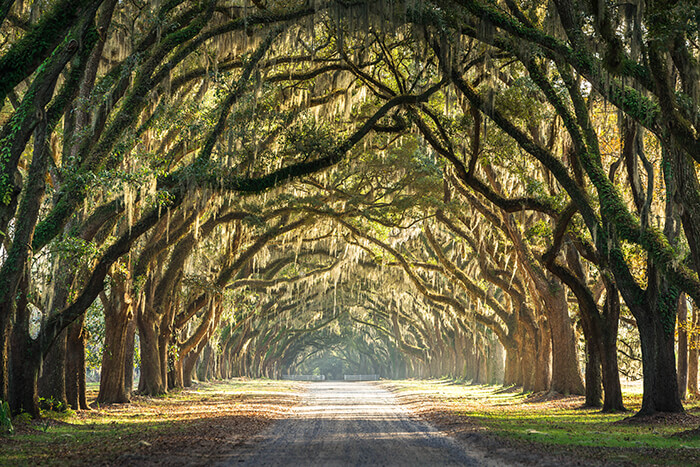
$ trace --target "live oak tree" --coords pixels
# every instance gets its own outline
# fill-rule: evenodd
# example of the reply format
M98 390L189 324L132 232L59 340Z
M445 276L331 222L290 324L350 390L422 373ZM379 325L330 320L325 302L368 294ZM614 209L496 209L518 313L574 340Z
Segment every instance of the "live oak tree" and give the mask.
M402 376L456 376L483 382L499 378L528 390L582 394L584 389L576 346L580 338L586 345L585 391L587 404L622 410L617 343L619 316L638 328L644 375L643 413L682 410L676 375L673 334L680 292L700 300L700 191L698 181L698 9L692 1L621 4L564 0L523 3L511 0L387 2L226 1L122 3L115 0L56 2L39 12L39 2L4 2L0 9L0 161L0 398L37 416L37 380L43 363L41 392L81 407L82 315L100 299L106 326L99 402L124 402L130 397L130 336L138 326L142 394L159 394L198 378L271 375L323 365ZM38 309L44 317L37 336L28 323Z

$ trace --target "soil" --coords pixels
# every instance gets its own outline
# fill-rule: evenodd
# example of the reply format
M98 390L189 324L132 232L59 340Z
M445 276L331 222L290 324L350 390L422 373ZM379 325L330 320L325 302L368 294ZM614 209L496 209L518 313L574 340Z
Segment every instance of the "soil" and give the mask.
M288 416L291 410L300 400L300 393L304 388L303 383L295 383L291 390L281 392L258 390L251 392L201 394L200 389L207 390L208 384L204 383L182 391L173 397L157 398L134 396L130 404L115 404L77 413L78 424L47 418L16 424L16 436L0 437L0 464L7 462L15 466L17 462L8 459L26 459L18 464L37 465L174 466L211 465L228 459L233 451L239 448L275 422ZM20 435L41 436L39 441ZM105 419L114 421L105 424Z
M664 452L650 448L612 448L589 446L549 446L545 443L496 435L476 419L464 414L481 404L476 400L448 400L415 392L394 392L390 382L374 383L348 382L295 383L281 391L261 389L260 384L278 384L252 381L249 389L207 393L205 384L167 398L135 398L131 404L104 406L95 410L78 412L81 424L72 423L69 434L62 432L68 424L62 420L42 419L17 426L18 434L45 433L41 441L21 441L19 437L0 437L0 455L4 449L28 453L31 465L140 465L150 466L233 465L268 466L291 465L488 465L548 466L635 465L634 459L646 459L651 463L662 463ZM523 401L529 410L576 409L582 406L583 398L539 393ZM642 421L646 424L671 425L685 428L676 437L697 437L700 417L695 414L658 415ZM685 465L700 465L698 449L674 449L673 462ZM637 416L616 423L642 423ZM104 419L115 420L105 426ZM500 410L496 405L487 410Z
M490 460L479 449L466 449L400 405L394 395L381 386L364 382L325 382L310 384L301 404L294 409L291 417L280 421L260 435L258 444L235 452L224 465L264 466L300 465L317 466L351 465L355 466L376 465L388 466L425 465L459 465L474 466L505 465Z
M287 417L292 407L298 403L300 397L287 394L268 394L263 397L253 398L246 395L232 396L228 402L218 397L208 401L199 401L195 404L183 403L182 407L191 413L191 417L185 417L186 423L176 430L169 430L153 436L139 436L138 441L133 437L135 449L120 456L107 464L119 466L173 466L212 465L226 460L232 451L242 448L264 430L279 420Z

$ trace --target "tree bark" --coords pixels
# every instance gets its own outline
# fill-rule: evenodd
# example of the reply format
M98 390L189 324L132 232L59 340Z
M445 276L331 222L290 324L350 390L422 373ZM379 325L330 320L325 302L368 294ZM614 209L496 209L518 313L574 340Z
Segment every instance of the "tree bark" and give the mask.
M45 399L52 399L68 408L68 403L66 393L66 362L67 340L67 332L64 330L54 342L47 356L44 360L42 366L42 373L39 379L39 396Z
M534 389L536 358L534 344L531 339L526 339L521 340L520 360L522 387L524 392L532 392Z
M680 293L678 309L678 321L677 325L678 333L678 382L679 396L681 400L685 400L687 387L688 377L688 310L686 296Z
M552 377L551 390L563 394L584 394L584 389L575 348L575 339L572 324L568 314L568 307L563 289L561 289L551 294L551 300L546 301L546 305L552 338Z
M173 368L168 372L168 376L169 388L180 388L184 387L183 365L181 359L177 358L173 363Z
M692 307L692 332L690 333L689 344L688 379L688 391L690 395L695 398L698 397L698 361L699 355L700 337L698 333L698 325L700 308L696 307Z
M128 397L132 395L134 380L134 367L135 345L136 320L132 312L132 316L127 327L127 333L125 346L124 377L124 390Z
M207 372L209 364L210 355L210 351L209 346L204 346L203 351L204 352L201 359L199 359L199 363L197 367L197 377L199 381L207 381ZM252 360L250 364L245 366L246 373L245 376L254 376L252 373L248 373L248 371L254 371Z
M29 333L29 312L27 298L31 253L30 248L45 191L45 174L49 158L47 142L47 123L42 106L31 109L39 114L37 127L34 131L34 144L32 160L28 173L24 191L17 214L12 245L8 250L0 272L0 323L15 320L11 335L10 354L9 393L10 407L13 413L23 410L35 417L39 415L38 400L38 375L41 363L41 356L38 342L32 340ZM50 95L53 91L58 74L42 89L43 93ZM0 341L0 348L5 349L7 344ZM3 333L0 338L8 337Z
M140 341L141 370L139 384L139 393L152 396L166 393L162 370L160 352L158 345L159 337L159 330L155 322L140 314L137 321Z
M538 344L536 350L536 357L535 378L533 390L535 392L547 391L550 387L551 383L551 367L552 345L551 336L549 331L547 322L543 320L537 330L537 334L534 338Z
M494 370L491 376L490 383L493 384L504 384L504 347L498 342L494 342L493 347L493 351L492 360L494 361L493 368Z
M592 290L588 287L578 251L572 245L566 248L567 268L560 265L555 260L547 261L547 267L569 287L576 297L579 305L579 313L584 334L589 361L587 367L587 383L586 387L587 405L600 406L600 384L597 380L600 369L591 367L589 370L588 365L601 365L602 369L601 379L604 391L603 411L613 411L624 410L620 385L617 361L617 336L619 321L620 306L618 289L612 281L603 276L603 284L606 291L606 300L601 314L598 308L597 300Z
M185 356L183 366L183 385L186 387L190 387L193 381L192 377L193 377L195 367L204 346L200 346Z
M126 391L125 376L127 345L127 332L129 323L133 315L131 300L123 282L118 284L118 279L114 279L109 299L103 299L103 303L105 323L105 337L102 360L100 386L97 400L100 404L119 403L126 403L130 401L130 392Z
M11 353L10 372L9 405L13 414L17 414L23 411L28 413L35 418L39 417L38 394L37 386L39 369L41 361L41 355L37 342L31 339L29 331L29 311L26 296L26 278L20 282L18 289L19 297L15 306L16 315L16 323L13 327L11 338Z
M503 218L507 231L517 253L525 273L532 279L536 293L543 302L543 310L549 324L552 342L552 371L551 390L565 395L572 394L582 395L585 393L583 381L579 367L573 328L568 312L568 307L565 291L562 284L557 278L547 277L545 273L535 261L529 248L525 243L519 228L511 214L506 214Z
M85 333L83 328L84 320L84 314L68 327L67 338L66 367L66 394L69 405L75 410L85 410L89 409L86 400L85 365Z
M66 408L69 407L66 390L66 367L68 330L64 329L59 335L45 357L42 367L42 375L39 380L39 393L41 397L54 399L63 403ZM58 275L53 277L53 295L52 312L57 313L65 306L71 286L75 277L75 272L70 271L63 259L59 259Z
M5 314L0 313L0 400L7 401L9 400L9 385L10 373L10 350L12 327L9 313Z
M172 385L168 378L169 371L172 367L172 362L171 353L169 349L170 345L171 331L170 323L168 321L168 316L164 316L159 327L158 342L157 346L158 350L158 356L160 361L161 379L166 392Z
M589 407L601 407L603 398L601 365L602 359L600 342L601 336L595 326L594 322L598 315L597 305L592 301L588 304L584 303L579 299L579 312L581 319L581 325L584 335L586 356L585 377L585 405ZM586 309L589 304L592 310Z
M603 397L602 382L601 357L596 344L587 339L586 346L586 354L587 358L585 370L585 385L586 383L585 405L589 407L601 407Z
M667 310L666 314L659 309L664 302L671 308L678 305L677 299L672 299L660 297L658 284L650 283L645 295L646 299L638 303L626 301L637 322L640 337L644 379L643 383L644 387L642 406L637 415L646 415L658 412L684 412L679 395L676 367L674 330L675 326L675 310ZM668 322L670 312L673 318L672 324ZM650 274L651 279L655 277L653 269Z
M504 385L508 386L517 385L521 385L521 378L519 378L519 352L518 348L514 346L515 347L506 348L506 355L504 375Z
M603 412L613 412L626 410L624 406L619 376L617 349L617 339L619 322L620 302L618 290L612 282L606 280L606 297L602 317L604 322L594 321L594 330L598 331L600 336L594 340L600 343L600 351L602 370L602 379L604 391Z

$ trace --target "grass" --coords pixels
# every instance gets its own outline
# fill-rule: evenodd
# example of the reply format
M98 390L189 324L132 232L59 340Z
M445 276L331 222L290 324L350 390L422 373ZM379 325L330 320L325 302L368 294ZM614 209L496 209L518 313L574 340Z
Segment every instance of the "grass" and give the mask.
M394 381L387 383L398 395L415 404L426 414L439 412L463 423L470 423L495 435L544 450L563 450L576 454L593 454L598 458L627 460L636 464L648 463L665 465L694 464L700 459L700 436L696 433L685 437L678 434L700 427L700 403L696 400L685 403L687 414L662 416L637 421L629 419L641 405L641 393L637 385L623 385L625 406L631 411L624 413L602 413L597 409L583 407L584 398L579 396L565 397L526 394L504 390L501 386L475 386L443 379L423 381Z
M216 463L222 461L236 446L263 429L276 419L286 416L305 384L288 381L234 379L229 381L199 384L189 389L173 391L162 397L134 397L132 403L99 407L89 411L46 412L43 420L29 420L25 417L15 417L16 435L0 437L0 465L78 465L107 463L121 465L155 463L167 464L170 455L179 463ZM514 389L485 385L476 386L443 379L439 380L405 380L380 383L390 387L401 400L453 435L478 433L499 439L490 446L506 446L511 453L511 460L518 460L517 453L563 453L575 459L589 459L625 464L700 465L700 435L677 436L681 433L700 427L700 403L693 401L686 403L687 414L657 417L638 422L627 420L641 405L641 392L638 385L623 385L628 413L604 414L595 409L583 408L583 398L525 394ZM93 401L97 394L97 385L89 385L88 399Z
M105 463L128 464L144 463L156 458L167 463L167 457L177 451L181 460L183 453L195 460L211 458L213 463L220 459L214 456L230 451L232 446L257 433L273 420L282 417L298 399L301 384L287 381L237 379L223 382L201 383L191 388L173 391L164 396L151 398L135 396L130 404L118 404L99 407L94 403L91 411L44 412L42 420L31 420L24 417L15 417L17 434L0 438L0 465L68 465ZM88 385L88 401L94 400L97 395L97 386Z

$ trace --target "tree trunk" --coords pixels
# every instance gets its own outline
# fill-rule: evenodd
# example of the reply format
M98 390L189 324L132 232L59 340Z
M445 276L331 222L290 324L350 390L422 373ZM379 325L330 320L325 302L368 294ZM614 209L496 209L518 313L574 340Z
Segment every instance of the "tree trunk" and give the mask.
M39 393L41 397L54 399L63 403L65 408L69 407L66 390L66 368L67 348L68 330L64 329L55 340L44 359L42 366L42 375L39 380ZM57 313L65 307L70 289L75 277L75 272L70 271L67 263L61 257L58 269L58 274L53 277L53 298L51 306L53 313Z
M519 377L520 367L520 354L519 345L516 338L513 343L513 345L508 345L504 346L505 355L504 362L503 386L517 386L521 385L521 378Z
M586 341L586 354L587 358L585 370L585 378L586 382L585 393L585 405L589 407L601 407L603 397L601 363L601 358L598 345L592 342L589 337Z
M630 307L636 319L640 337L644 380L643 385L644 390L641 410L636 415L646 415L658 412L684 412L679 395L675 362L675 342L673 330L675 326L673 324L670 331L665 331L661 312L652 308L658 306L658 300L653 297L648 297L643 303L634 303ZM677 304L677 300L673 300L673 305Z
M206 377L210 355L209 347L205 345L204 352L201 359L199 360L199 364L197 370L197 377L199 381L207 381ZM246 366L245 371L246 369L246 376L251 376L247 371L252 368L252 361L251 364Z
M603 398L601 365L602 361L601 348L601 338L600 331L596 326L596 321L599 317L597 306L591 300L589 304L594 309L590 310L586 309L586 303L579 299L579 312L581 320L581 325L584 335L586 356L585 377L585 405L588 407L601 407Z
M17 414L23 411L28 413L35 418L39 417L38 394L38 375L41 362L41 357L38 342L31 339L29 332L29 312L26 299L26 282L24 278L18 287L20 296L15 308L16 315L16 321L13 327L11 337L10 368L9 405L13 414Z
M488 384L488 377L487 352L487 348L483 344L479 350L478 357L479 361L478 374L476 382L478 384Z
M115 297L110 297L109 307L105 305L105 339L102 360L100 386L97 400L100 404L119 403L128 403L130 393L126 391L125 378L126 345L128 325L132 314L130 301L120 300ZM119 294L115 287L112 291L112 295Z
M45 399L52 399L66 408L68 407L68 402L66 394L66 362L67 340L67 332L65 329L54 342L42 364L42 373L39 379L39 395Z
M177 370L181 373L180 379L181 383L187 386L191 385L191 377L192 369L201 349L207 341L212 331L216 326L222 308L220 302L215 304L211 304L201 322L192 335L181 346L175 363L181 369ZM195 356L193 362L191 356Z
M85 335L83 330L84 314L75 321L68 327L67 340L66 363L66 394L69 405L75 410L88 409L85 392Z
M160 362L161 377L165 391L173 386L168 379L168 375L169 371L172 367L172 361L169 349L170 343L170 331L166 323L161 322L159 335L158 336L158 354Z
M140 315L138 320L138 326L140 342L141 369L139 385L139 393L153 396L164 394L166 391L162 375L161 358L158 346L159 334L156 323Z
M11 322L9 314L0 313L0 400L7 401L9 400L9 388L10 360L11 326Z
M209 353L209 357L207 363L205 381L211 381L214 379L215 361L216 363L215 353L215 349L211 344L207 344L207 349ZM258 368L258 372L257 376L259 377L264 376L262 366L261 364Z
M194 371L201 352L201 348L199 348L184 357L183 370L183 385L186 387L190 387L192 384Z
M513 347L509 348L506 348L506 354L504 374L504 385L507 386L517 385L518 381L517 370L519 366L519 360L517 348Z
M678 322L677 326L678 330L678 382L679 396L681 400L685 400L687 387L688 377L688 310L686 296L680 293L678 309Z
M35 94L35 111L42 115L33 131L34 144L32 160L26 176L25 186L15 219L13 241L5 256L0 272L0 318L7 329L7 320L12 321L14 315L15 323L11 336L9 386L8 390L11 410L15 413L20 410L24 410L35 417L39 415L38 402L38 375L42 360L38 342L31 339L29 332L29 312L27 298L31 260L31 246L38 217L45 191L46 170L50 156L47 141L47 135L52 129L48 128L43 109L52 94L61 69L72 58L73 52L54 54L47 62L47 67L43 70L56 70L46 75L42 72L38 73L36 80L45 80L44 84L33 90ZM7 343L0 342L0 349L6 350ZM7 167L14 167L12 163L3 161ZM62 66L55 67L60 61ZM3 333L0 338L8 337ZM10 217L3 216L7 221ZM3 226L4 232L9 231Z
M173 367L168 376L169 388L180 388L184 387L183 365L181 360L178 357L173 363Z
M619 322L620 305L618 289L612 281L603 276L603 283L606 293L602 314L597 304L598 300L588 285L578 251L571 245L566 250L568 269L559 265L554 260L547 263L548 269L563 281L575 295L579 305L579 313L584 334L588 359L586 370L586 404L592 406L600 406L600 378L604 390L603 411L611 412L625 409L622 400L617 361L617 337Z
M575 338L571 321L569 317L565 294L563 289L552 295L551 300L546 305L552 338L552 377L551 390L565 395L572 394L581 395L585 393L576 353Z
M504 380L504 348L500 342L494 342L493 347L493 353L492 358L494 362L493 366L494 370L490 381L488 381L492 384L503 384Z
M524 339L521 344L520 359L522 386L524 392L532 392L534 389L534 385L536 358L534 344L531 339Z
M698 364L700 340L700 336L698 333L698 325L700 310L698 307L692 307L692 332L690 333L689 344L688 378L688 392L693 397L698 397Z
M548 329L547 323L543 321L537 331L537 335L533 337L538 343L536 350L536 359L535 378L533 392L540 392L549 390L551 382L551 358L552 350L550 333Z
M574 331L568 312L568 306L565 291L561 282L557 279L547 276L544 270L535 262L533 254L523 240L520 229L512 215L503 216L510 237L524 270L531 279L537 294L541 298L543 311L548 321L551 334L552 346L552 371L551 390L565 395L572 394L581 395L585 394L584 386L578 363Z
M600 351L602 370L602 380L604 391L603 412L613 412L626 410L623 402L619 376L617 353L617 341L620 307L620 300L618 291L613 283L606 281L606 295L602 318L594 321L594 330L600 335L595 340L600 343Z
M133 390L134 376L134 366L135 344L136 322L135 317L132 316L127 327L127 331L125 347L124 376L124 390L128 397L130 397Z

